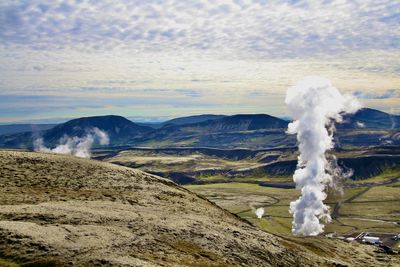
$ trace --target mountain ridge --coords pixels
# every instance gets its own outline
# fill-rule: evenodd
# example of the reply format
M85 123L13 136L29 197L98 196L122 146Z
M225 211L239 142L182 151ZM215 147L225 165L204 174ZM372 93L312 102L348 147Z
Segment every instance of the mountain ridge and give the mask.
M384 129L393 129L400 128L400 116L387 113L379 110L368 108L363 108L352 114L347 114L343 116L343 123L337 124L337 128L341 129L348 128L346 129L359 128Z
M237 114L232 116L216 115L199 115L173 119L181 123L195 119L202 121L176 125L169 123L158 129L143 125L139 125L121 116L111 115L78 118L55 126L51 129L42 131L0 135L0 147L21 148L30 148L35 139L42 137L47 145L54 145L65 135L72 137L85 135L90 128L96 127L106 132L110 138L110 145L151 146L202 146L236 148L254 148L290 146L295 145L295 140L293 136L288 136L285 132L289 122L285 120L266 114ZM396 132L383 132L399 129L400 125L400 116L394 115L368 108L364 108L354 114L344 116L343 123L337 123L338 132L335 136L346 144L351 143L359 145L378 145L383 142L394 144L399 142ZM368 129L385 130L380 132L369 133ZM369 136L366 140L363 136Z

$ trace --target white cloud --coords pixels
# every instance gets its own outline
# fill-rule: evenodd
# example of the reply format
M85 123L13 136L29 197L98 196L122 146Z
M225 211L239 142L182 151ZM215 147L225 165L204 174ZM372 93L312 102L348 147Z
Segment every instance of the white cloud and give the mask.
M285 1L180 1L176 0L156 1L113 1L109 0L95 1L41 0L43 1L3 1L0 7L0 35L3 43L27 45L36 49L82 48L104 50L117 49L122 47L148 52L186 50L200 50L219 54L223 52L242 57L274 57L340 53L357 49L382 49L398 47L399 32L397 11L400 5L397 1L294 1L293 5Z

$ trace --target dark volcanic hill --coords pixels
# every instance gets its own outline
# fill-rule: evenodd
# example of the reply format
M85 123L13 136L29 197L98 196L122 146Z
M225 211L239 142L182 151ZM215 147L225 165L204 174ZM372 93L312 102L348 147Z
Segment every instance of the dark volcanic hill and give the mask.
M92 160L81 159L70 156L41 153L6 151L0 151L0 266L189 266L193 267L218 266L398 266L400 259L383 254L375 257L375 247L320 237L298 238L278 236L265 232L190 191L178 186L171 181L140 171Z
M148 126L154 129L159 129L163 127L169 126L180 125L195 123L226 117L226 115L203 114L202 114L201 115L197 115L182 117L175 118L164 122L156 123L136 122L133 120L136 124L144 126Z
M340 129L368 128L371 129L396 129L400 128L400 116L396 115L389 114L378 110L367 108L363 108L358 111L354 114L344 116L344 123L336 125Z
M185 132L188 133L202 133L206 134L209 133L211 134L223 132L223 133L244 131L248 131L264 129L279 129L287 127L288 122L279 118L264 114L241 114L237 115L227 116L220 118L194 123L179 125L168 125L159 130L152 133L157 136L161 136L171 134L181 134Z
M125 144L126 141L142 137L147 133L153 130L151 127L137 125L129 120L121 116L109 115L105 116L85 117L71 120L67 122L58 125L50 129L42 131L21 133L10 135L4 135L0 136L0 146L5 147L31 147L34 139L42 137L46 145L55 145L60 139L66 135L72 137L81 137L87 134L89 130L95 127L107 133L110 139L110 144Z
M202 122L179 126L179 130L183 130L196 132L200 131L201 132L222 132L243 131L247 131L265 129L269 129L286 128L288 123L287 121L269 115L263 114L238 114L240 115L227 116L222 118L204 121Z
M218 119L226 117L226 115L225 115L203 114L202 115L198 115L183 117L181 117L169 120L163 123L162 124L163 127L176 125L180 125L189 124L198 123L210 120Z
M166 126L160 129L154 131L146 136L139 145L142 146L186 146L209 147L242 147L253 148L261 146L267 146L292 145L292 141L286 142L287 136L285 132L288 122L284 120L265 114L240 114L201 122L181 125L176 125Z
M116 143L130 139L140 137L153 130L151 127L137 125L129 120L121 116L108 115L106 116L86 117L75 119L59 125L50 130L44 132L43 135L44 140L48 142L55 142L65 135L72 136L76 136L80 137L85 135L88 129L96 127L108 134L111 142Z

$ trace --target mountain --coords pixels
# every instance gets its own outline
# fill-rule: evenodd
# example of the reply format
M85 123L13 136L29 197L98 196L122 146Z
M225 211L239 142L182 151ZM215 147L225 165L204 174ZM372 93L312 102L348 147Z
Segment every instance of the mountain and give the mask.
M56 142L65 135L72 136L76 136L80 137L85 135L88 129L96 127L107 133L112 143L118 143L130 139L140 137L153 130L151 127L144 126L140 126L121 116L108 115L106 116L86 117L75 119L59 125L43 133L44 140L48 142Z
M163 123L162 124L163 127L168 126L174 126L188 124L198 123L210 120L218 119L226 117L226 115L218 115L208 114L204 114L202 115L198 115L183 117L181 117L169 120Z
M162 123L158 123L154 122L155 123L145 122L138 122L132 121L136 124L140 126L144 126L149 127L153 129L158 129L162 127L163 125Z
M177 126L170 126L176 128L181 131L194 132L213 132L211 133L220 132L245 131L259 130L262 129L273 129L286 128L288 123L287 121L269 115L263 114L238 114L240 115L226 116L221 118L195 123L188 124Z
M219 207L204 198L165 179L137 170L97 161L56 154L9 151L1 150L0 158L0 266L188 266L368 266L399 265L398 257L384 254L374 257L375 247L320 237L297 238L288 236L277 236L263 231L254 225Z
M400 116L396 115L389 114L378 110L367 108L363 108L358 111L354 114L346 115L344 117L344 123L337 125L337 128L342 129L367 128L370 129L396 129L400 128Z
M224 115L202 114L204 115L197 115L184 117L180 117L169 120L164 122L158 123L151 123L135 122L136 124L144 126L148 126L154 129L159 129L163 127L170 126L174 126L188 124L196 123L225 117L227 115L225 115Z
M10 124L8 125L0 125L0 135L7 134L12 134L26 132L30 132L47 130L52 128L58 124Z
M72 137L81 137L87 134L89 130L96 127L108 134L111 144L125 144L129 140L142 137L153 130L151 127L137 125L124 117L112 115L105 116L85 117L71 120L67 122L58 125L50 129L31 133L31 132L20 133L12 135L4 135L0 136L0 145L4 147L31 147L34 139L42 137L46 145L55 145L60 139L66 135Z
M186 146L199 147L254 148L261 146L268 147L278 146L286 144L293 145L293 140L286 142L287 138L294 139L285 135L285 130L287 126L288 122L272 116L264 114L242 114L238 115L228 116L211 120L195 123L179 125L172 125L163 127L150 133L136 144L139 146L153 146L157 147L174 146Z

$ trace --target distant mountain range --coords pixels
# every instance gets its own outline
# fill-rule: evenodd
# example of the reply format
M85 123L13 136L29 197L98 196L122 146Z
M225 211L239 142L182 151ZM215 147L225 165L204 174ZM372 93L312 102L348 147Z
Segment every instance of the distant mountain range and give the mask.
M58 124L12 124L8 125L0 125L0 135L7 134L12 134L25 132L40 131L50 129L57 125Z
M82 137L91 128L96 127L106 132L109 136L111 145L147 146L152 147L181 146L238 148L239 147L251 148L272 147L293 146L297 143L295 137L284 134L289 121L264 114L241 114L232 116L216 115L202 115L185 117L173 119L164 123L157 128L135 123L123 117L114 115L79 118L55 126L49 125L33 128L29 132L9 133L0 135L0 147L16 147L31 148L35 138L42 137L47 145L53 145L65 135ZM357 145L377 145L385 138L389 138L388 145L398 142L399 134L386 132L392 129L399 129L400 123L400 116L392 115L377 110L365 108L352 115L345 115L343 124L337 124L339 131L338 144L347 143L357 143ZM365 132L369 129L382 130L374 133ZM395 136L393 141L389 134ZM342 135L343 130L348 130Z

